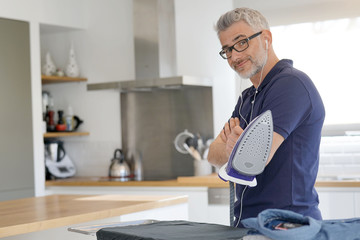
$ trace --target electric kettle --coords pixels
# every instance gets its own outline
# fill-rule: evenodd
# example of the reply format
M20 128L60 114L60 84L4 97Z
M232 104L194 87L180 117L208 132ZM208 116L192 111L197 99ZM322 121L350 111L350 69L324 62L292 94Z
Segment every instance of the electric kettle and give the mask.
M128 164L125 160L124 154L123 153L121 149L116 149L114 153L114 157L111 161L111 164L109 168L109 176L110 178L114 178L121 181L126 181L130 179L131 172Z

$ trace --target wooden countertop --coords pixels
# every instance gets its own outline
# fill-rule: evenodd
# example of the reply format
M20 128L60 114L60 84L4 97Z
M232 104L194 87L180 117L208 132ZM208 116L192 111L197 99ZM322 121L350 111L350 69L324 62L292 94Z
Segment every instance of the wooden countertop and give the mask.
M180 177L174 180L152 181L126 181L128 182L111 181L107 178L98 177L76 178L62 179L51 181L46 181L46 186L109 186L144 187L199 187L220 188L224 188L228 187L228 183L223 181L218 178L217 174L210 174L212 175L204 176ZM317 180L315 187L360 187L360 181L346 180L338 181L340 180L329 181L331 180L323 180L325 181Z
M187 196L161 196L101 195L49 195L51 196L29 198L0 202L0 238L20 234L43 230L51 228L59 227L113 217L136 212L188 202L187 201Z

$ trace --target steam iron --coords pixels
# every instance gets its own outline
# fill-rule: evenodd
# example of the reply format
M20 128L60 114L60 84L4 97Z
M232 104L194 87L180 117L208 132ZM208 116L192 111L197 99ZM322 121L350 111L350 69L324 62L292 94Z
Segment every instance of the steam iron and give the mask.
M271 149L273 132L273 123L271 111L269 110L261 114L253 120L250 123L245 129L237 141L234 147L227 163L221 167L218 174L220 178L226 182L228 181L243 185L247 185L253 187L257 185L256 177L255 176L263 172Z

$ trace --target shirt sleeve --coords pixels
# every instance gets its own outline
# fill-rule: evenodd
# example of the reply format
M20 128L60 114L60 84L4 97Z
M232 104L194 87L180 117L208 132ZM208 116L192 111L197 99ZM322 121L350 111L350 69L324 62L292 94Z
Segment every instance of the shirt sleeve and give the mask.
M290 74L285 74L279 76L270 89L266 94L263 104L263 109L272 111L274 127L274 131L281 135L286 139L300 124L304 122L311 112L312 108L312 105L308 90L301 79L297 76L294 76Z

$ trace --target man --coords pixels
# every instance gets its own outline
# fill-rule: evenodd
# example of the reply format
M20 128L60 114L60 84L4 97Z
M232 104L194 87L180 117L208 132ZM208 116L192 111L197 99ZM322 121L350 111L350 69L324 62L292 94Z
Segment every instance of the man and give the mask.
M321 131L325 115L324 107L320 96L310 78L304 73L294 68L291 60L278 60L272 46L272 36L266 19L257 11L246 8L239 8L228 12L221 16L216 25L218 36L222 46L220 54L237 73L243 78L249 78L253 86L243 91L237 103L230 119L211 145L208 157L209 162L218 167L226 163L237 140L245 128L254 118L267 110L271 110L274 124L273 141L267 165L264 171L256 177L257 181L256 188L236 184L235 221L235 226L241 226L240 220L256 216L265 209L273 208L290 210L317 219L321 219L321 214L318 208L318 196L314 186L317 174L319 162L319 148L321 136Z

